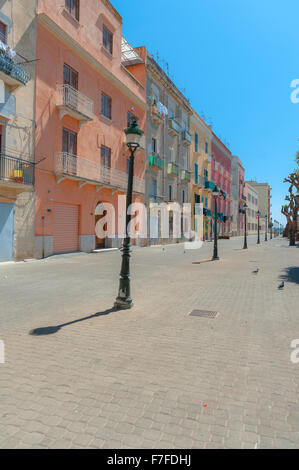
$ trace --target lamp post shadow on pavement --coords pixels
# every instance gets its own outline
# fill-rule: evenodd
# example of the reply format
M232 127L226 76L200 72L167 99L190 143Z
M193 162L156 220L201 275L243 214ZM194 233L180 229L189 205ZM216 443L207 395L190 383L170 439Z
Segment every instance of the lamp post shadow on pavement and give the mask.
M133 118L131 121L131 125L125 131L127 148L128 146L130 152L129 169L127 194L126 207L126 218L125 237L122 249L122 260L118 295L114 304L114 308L117 310L127 310L133 308L133 301L131 297L130 274L131 243L131 238L128 229L132 218L131 211L128 210L132 204L134 172L134 162L136 150L140 147L140 141L143 134L138 125L137 119Z

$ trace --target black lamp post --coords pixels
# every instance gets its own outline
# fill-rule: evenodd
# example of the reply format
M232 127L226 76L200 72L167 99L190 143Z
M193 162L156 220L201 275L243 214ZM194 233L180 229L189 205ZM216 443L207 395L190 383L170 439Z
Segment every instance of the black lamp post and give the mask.
M214 197L214 208L215 216L214 235L214 249L212 261L219 260L218 251L218 239L217 228L218 230L217 223L217 210L218 212L217 204L217 200L219 196L220 192L216 185L212 193Z
M266 243L268 240L267 236L268 228L268 217L269 216L265 215L265 239Z
M271 217L270 228L270 237L271 241L273 238L273 234L272 229L273 224L272 220L273 220Z
M246 203L245 204L243 207L244 211L244 244L243 249L248 249L247 240L247 209L248 207Z
M130 289L130 268L131 246L131 240L130 235L128 232L128 228L132 217L128 210L132 203L134 168L135 151L140 147L140 141L143 133L138 126L137 119L132 119L130 127L125 130L127 145L130 151L130 156L127 194L126 209L126 220L125 237L122 249L122 261L120 277L119 292L114 305L117 310L126 310L132 308L133 306Z
M258 217L258 237L257 244L260 244L260 216L261 214L259 210L258 211L257 213Z

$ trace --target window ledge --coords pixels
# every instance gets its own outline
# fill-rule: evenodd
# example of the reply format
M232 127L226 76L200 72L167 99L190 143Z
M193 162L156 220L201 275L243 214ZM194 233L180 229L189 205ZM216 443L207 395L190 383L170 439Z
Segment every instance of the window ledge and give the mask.
M65 8L63 8L62 13L66 18L66 19L71 20L71 21L76 28L79 28L80 26L80 22Z
M112 61L113 60L113 56L102 44L101 50L107 57L108 58Z
M104 123L108 125L112 125L113 123L114 122L110 119L106 117L102 114L100 114L99 117Z

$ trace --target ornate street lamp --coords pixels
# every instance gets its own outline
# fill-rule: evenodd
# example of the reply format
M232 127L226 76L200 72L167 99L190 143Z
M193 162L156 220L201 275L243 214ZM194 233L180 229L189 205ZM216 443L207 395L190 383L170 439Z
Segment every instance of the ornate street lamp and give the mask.
M133 306L130 289L130 268L131 246L131 240L129 232L128 234L128 229L132 216L128 210L132 203L134 168L134 161L136 150L140 147L140 143L143 133L140 129L136 118L131 120L131 126L125 130L126 138L126 143L130 151L128 182L126 208L126 220L125 237L122 249L122 262L120 276L119 293L114 305L117 310L126 310L132 308Z
M217 221L217 209L218 211L217 204L217 199L219 198L220 192L216 185L215 186L212 194L214 197L214 212L215 217L214 236L214 249L212 261L219 260L218 251L218 246Z
M268 228L268 217L269 216L265 215L265 239L266 243L268 240L267 236Z
M273 220L271 217L270 228L270 237L272 241L273 237L273 235L272 228L273 224L272 220Z
M244 244L243 249L248 249L247 240L247 209L248 207L246 203L245 204L243 207L244 209Z
M258 217L258 237L257 244L260 244L260 216L261 214L259 210L258 211L257 213Z

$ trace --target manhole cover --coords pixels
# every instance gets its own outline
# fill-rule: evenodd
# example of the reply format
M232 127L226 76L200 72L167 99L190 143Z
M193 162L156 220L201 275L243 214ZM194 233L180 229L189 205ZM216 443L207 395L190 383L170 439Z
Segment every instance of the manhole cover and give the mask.
M193 316L207 318L216 318L218 314L218 312L205 310L195 310L191 312L190 316Z

